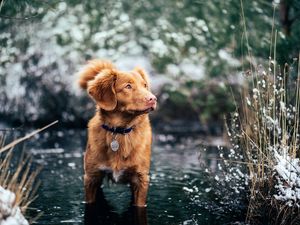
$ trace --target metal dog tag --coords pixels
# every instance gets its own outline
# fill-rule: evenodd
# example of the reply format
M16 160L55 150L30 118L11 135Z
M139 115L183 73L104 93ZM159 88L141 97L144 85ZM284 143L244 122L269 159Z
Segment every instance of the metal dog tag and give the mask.
M117 152L119 148L119 144L117 140L116 139L112 140L112 142L110 144L112 151L116 152L116 150Z

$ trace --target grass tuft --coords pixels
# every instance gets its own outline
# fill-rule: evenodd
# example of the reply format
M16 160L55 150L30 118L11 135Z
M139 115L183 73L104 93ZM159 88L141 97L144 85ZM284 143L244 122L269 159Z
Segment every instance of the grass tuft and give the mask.
M4 214L3 216L0 209L0 218L5 219L8 217L13 216L18 219L22 218L19 220L20 224L28 224L18 213L19 208L24 216L30 209L31 211L30 205L37 197L37 191L39 187L40 183L36 180L41 168L35 168L32 164L32 158L25 154L21 154L18 158L17 162L15 162L14 150L13 148L19 143L26 140L31 137L40 132L57 123L59 121L56 121L40 129L38 129L28 134L23 137L17 139L6 145L5 146L5 141L6 137L5 134L0 135L0 187L10 192L4 192L1 194L12 195L8 193L13 193L14 195L12 206L10 206L10 203L5 203L10 196L1 196L4 198L0 199L0 203L3 199L4 203L9 205L7 207L13 207L12 211L8 211L5 205ZM35 222L42 213L37 213L37 216L34 218L30 218L29 223Z
M257 66L249 78L249 85L245 89L241 107L237 110L233 124L229 128L229 132L233 135L230 139L233 146L240 146L239 150L242 154L247 166L249 183L249 201L246 222L252 224L291 224L296 221L300 221L299 211L300 205L300 172L299 157L300 153L299 148L299 127L300 75L299 70L300 66L296 63L298 59L290 66L286 64L284 67L280 67L273 58L270 60L266 68L261 65Z
M269 60L267 65L256 65L251 62L252 57L248 40L245 18L243 12L243 1L241 0L242 22L248 55L250 59L249 72L245 73L248 80L248 84L243 91L241 103L234 114L228 128L231 144L234 146L239 146L238 150L241 154L247 170L247 179L249 194L246 222L250 224L291 224L300 223L300 174L299 115L300 93L300 54L290 65L286 64L283 66L278 65L276 61L276 53L277 31L274 26L274 17L276 8L274 5L273 21L271 37L270 54Z

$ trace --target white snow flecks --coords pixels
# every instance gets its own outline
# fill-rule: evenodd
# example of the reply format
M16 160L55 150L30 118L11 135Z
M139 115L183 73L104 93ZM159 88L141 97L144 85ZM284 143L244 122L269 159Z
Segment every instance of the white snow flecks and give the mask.
M15 194L8 190L7 190L0 186L0 225L29 225L28 221L25 218L22 214L20 208L14 204L15 202Z
M183 187L182 189L187 192L191 192L190 193L194 192L194 190L190 188L186 187Z
M274 186L279 192L273 196L278 200L285 201L287 202L292 201L296 202L300 200L300 171L299 158L294 158L290 156L288 152L288 148L280 148L282 149L273 148L274 154L275 159L277 163L274 168L277 173L276 178L278 183Z

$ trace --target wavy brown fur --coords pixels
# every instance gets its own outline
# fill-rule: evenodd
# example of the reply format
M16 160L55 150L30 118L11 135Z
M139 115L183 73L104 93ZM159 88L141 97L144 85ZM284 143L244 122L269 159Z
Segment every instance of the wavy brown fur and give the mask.
M93 59L95 60L90 60L86 66L79 72L80 76L79 81L78 81L81 88L86 89L87 89L87 85L88 81L93 80L98 73L105 69L113 69L116 67L109 61L97 59Z

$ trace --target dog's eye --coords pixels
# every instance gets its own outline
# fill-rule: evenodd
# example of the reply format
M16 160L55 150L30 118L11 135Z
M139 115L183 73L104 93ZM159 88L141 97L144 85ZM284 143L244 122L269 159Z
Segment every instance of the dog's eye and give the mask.
M127 89L132 89L132 86L129 84L128 84L124 87Z
M146 83L145 82L144 86L146 89L148 87Z

